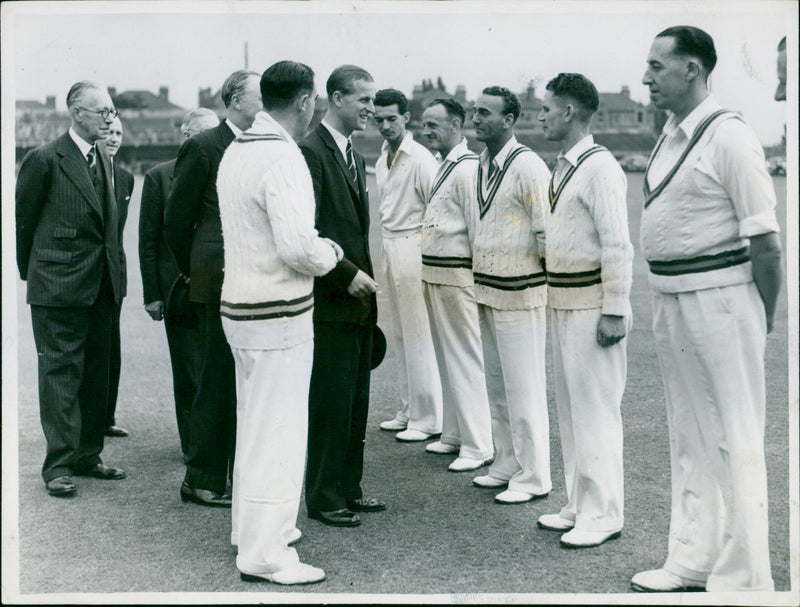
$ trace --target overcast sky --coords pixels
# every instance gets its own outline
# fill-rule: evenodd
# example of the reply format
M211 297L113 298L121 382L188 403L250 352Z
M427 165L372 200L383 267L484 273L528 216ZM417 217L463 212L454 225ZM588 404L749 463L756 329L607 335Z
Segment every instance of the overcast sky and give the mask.
M281 58L302 61L316 70L319 90L332 69L342 63L357 63L371 71L379 87L392 86L409 93L422 78L442 77L450 92L463 83L471 99L485 86L498 83L518 91L535 79L541 96L544 84L560 71L579 71L594 81L601 92L616 92L628 84L633 98L648 103L647 90L640 82L653 36L670 25L691 24L707 30L714 38L720 60L712 78L712 89L724 106L741 111L766 145L780 140L787 107L772 100L776 82L776 46L783 35L797 31L797 3L792 1L708 2L468 2L397 2L343 3L320 0L312 2L32 2L3 2L3 61L13 61L13 73L3 72L3 96L44 101L46 95L56 95L59 110L71 83L86 78L123 90L144 89L156 92L161 85L169 86L171 101L187 109L197 105L198 88L209 86L216 90L230 72L244 66L244 42L249 42L249 67L259 72Z

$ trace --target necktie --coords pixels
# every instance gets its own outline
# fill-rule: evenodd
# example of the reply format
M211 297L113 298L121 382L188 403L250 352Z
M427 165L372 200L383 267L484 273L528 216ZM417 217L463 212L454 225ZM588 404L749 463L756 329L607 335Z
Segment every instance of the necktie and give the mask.
M346 159L348 166L349 170L354 181L357 182L357 169L354 160L351 142L348 138L346 149Z
M92 147L87 154L88 171L96 192L101 201L103 201L103 195L102 180L98 170L96 158L96 151L94 147Z

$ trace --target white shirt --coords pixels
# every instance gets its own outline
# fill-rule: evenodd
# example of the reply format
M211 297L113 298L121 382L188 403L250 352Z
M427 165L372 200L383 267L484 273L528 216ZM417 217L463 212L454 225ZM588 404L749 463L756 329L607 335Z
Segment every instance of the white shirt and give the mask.
M242 135L243 131L236 126L235 124L230 121L230 119L226 118L225 122L231 130L233 133L235 137L239 137Z
M88 161L87 154L88 156L89 151L95 149L95 145L86 141L77 134L71 126L68 131L70 138L75 142L85 159Z
M420 228L432 185L439 165L428 149L414 141L411 133L407 131L394 157L391 169L387 165L387 160L391 152L387 142L383 143L381 154L377 161L375 169L380 199L380 217L384 237L398 236Z
M349 142L352 150L352 143L350 138L345 136L323 119L321 123L331 134L337 146L340 151L345 162L347 165L347 157L346 150Z

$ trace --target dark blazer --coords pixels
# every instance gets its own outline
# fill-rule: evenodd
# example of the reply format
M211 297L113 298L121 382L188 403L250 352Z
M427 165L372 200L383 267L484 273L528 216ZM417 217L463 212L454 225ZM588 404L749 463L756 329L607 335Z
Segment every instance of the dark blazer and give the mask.
M134 177L132 173L127 170L112 163L114 174L115 197L117 202L119 217L119 235L118 235L121 258L120 264L121 266L121 297L127 296L127 266L126 257L123 246L123 233L128 214L129 204L134 186Z
M219 304L222 285L224 258L222 232L216 184L218 167L225 150L235 137L227 123L223 122L216 127L202 132L186 140L181 147L176 161L171 192L167 200L165 222L165 235L181 272L191 278L190 289L190 299L197 302Z
M359 269L373 277L373 269L368 245L369 222L369 205L363 156L354 150L354 159L358 169L358 183L354 182L339 148L327 128L321 124L299 144L309 168L314 185L316 204L316 227L320 236L329 238L341 246L345 256L332 271L324 276L315 278L314 287L314 321L337 322L375 323L378 316L375 294L368 298L357 298L348 294L347 288Z
M157 301L165 302L171 286L177 276L181 273L174 256L166 241L164 233L165 204L171 190L172 176L176 161L172 160L155 166L145 174L142 192L139 225L139 257L143 288L144 303L148 304Z
M121 277L118 208L112 192L109 159L99 145L97 156L105 184L105 200L101 200L93 187L85 158L67 132L54 141L31 150L23 159L16 185L16 227L17 263L21 278L27 281L27 304L60 307L87 307L93 304L99 292L103 275L104 264L108 264L111 285L116 303L121 301Z

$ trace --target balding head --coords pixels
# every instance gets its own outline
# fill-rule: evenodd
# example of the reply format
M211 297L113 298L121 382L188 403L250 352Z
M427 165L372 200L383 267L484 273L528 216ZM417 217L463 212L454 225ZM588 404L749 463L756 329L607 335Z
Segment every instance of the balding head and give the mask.
M185 115L180 130L184 136L189 137L203 131L217 126L220 121L217 115L213 110L206 108L198 108L189 111Z

